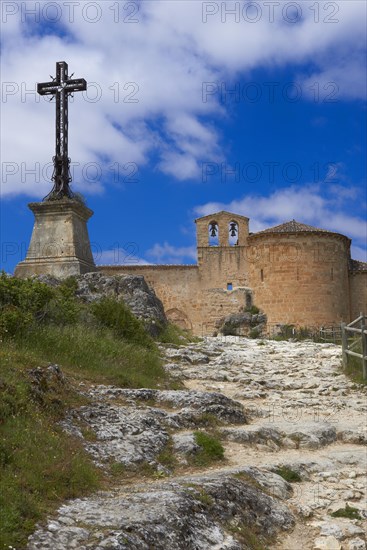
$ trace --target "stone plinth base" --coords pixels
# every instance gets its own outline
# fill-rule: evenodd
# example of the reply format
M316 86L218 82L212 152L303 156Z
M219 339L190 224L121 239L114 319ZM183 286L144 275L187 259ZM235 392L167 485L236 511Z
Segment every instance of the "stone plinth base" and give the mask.
M57 277L65 277L82 274L96 270L91 250L87 226L88 219L93 215L92 211L79 201L68 199L53 201L48 201L37 203L29 203L29 207L35 215L35 221L29 249L25 260L17 265L14 273L16 277L25 278L35 275L48 274Z

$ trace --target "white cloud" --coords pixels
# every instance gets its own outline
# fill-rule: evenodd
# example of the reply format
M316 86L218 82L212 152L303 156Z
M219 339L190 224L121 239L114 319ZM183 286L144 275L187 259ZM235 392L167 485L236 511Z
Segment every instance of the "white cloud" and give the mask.
M147 256L155 260L156 263L173 264L192 263L197 260L197 255L196 246L182 247L176 247L166 242L162 244L156 243L151 249L146 252Z
M313 76L298 74L299 80L306 89L314 78L320 80L320 87L333 80L338 84L340 97L364 98L363 58L360 53L364 43L366 3L353 0L324 4L306 0L301 3L302 19L295 25L284 20L293 17L292 10L284 13L282 4L275 7L273 23L268 7L259 2L261 17L255 24L245 20L247 2L213 2L218 11L203 21L203 8L209 3L176 0L132 2L67 3L29 2L8 2L19 11L13 15L7 12L7 22L2 25L2 72L3 86L2 124L7 130L2 139L2 159L6 170L17 168L16 173L3 175L1 193L5 195L24 193L36 197L44 195L50 188L43 174L37 177L24 173L38 162L42 167L51 161L54 145L53 113L55 106L24 92L38 81L48 80L48 75L54 73L55 60L67 60L76 77L85 77L89 84L88 101L77 95L70 109L70 152L73 160L84 166L91 162L99 163L103 175L96 181L91 181L80 168L76 173L74 187L100 193L112 163L132 162L143 167L154 155L158 169L181 180L199 177L200 159L220 161L222 156L218 131L211 119L226 116L217 96L206 102L202 100L202 82L231 82L243 72L259 67L312 63L314 68ZM58 4L61 11L60 23L66 34L62 37L54 35L50 19L55 17L50 4ZM27 24L19 24L25 10L38 10L41 16L41 24L34 23L34 15L26 16ZM241 8L239 21L225 11L235 4ZM47 29L42 24L42 15L49 19ZM139 7L137 14L130 14L134 5ZM338 14L332 15L333 5L339 8ZM74 19L72 19L70 4L74 4ZM320 4L318 20L314 9ZM99 101L92 102L95 93ZM99 14L101 20L92 22ZM326 17L336 22L326 22Z

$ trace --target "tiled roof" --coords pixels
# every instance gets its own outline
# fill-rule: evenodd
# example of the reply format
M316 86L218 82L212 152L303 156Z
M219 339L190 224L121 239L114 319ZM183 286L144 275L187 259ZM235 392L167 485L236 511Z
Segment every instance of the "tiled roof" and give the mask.
M255 234L272 233L305 232L322 232L331 233L333 232L323 229L319 228L298 222L294 219L284 223L264 230Z
M350 270L353 271L367 271L367 262L358 261L356 260L350 260Z

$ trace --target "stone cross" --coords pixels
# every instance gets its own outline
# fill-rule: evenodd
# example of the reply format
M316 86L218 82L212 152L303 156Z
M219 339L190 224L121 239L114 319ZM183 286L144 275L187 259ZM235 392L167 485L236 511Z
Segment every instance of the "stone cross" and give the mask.
M52 95L51 101L56 95L56 150L53 158L54 168L52 179L54 182L54 187L44 200L52 200L61 199L65 197L72 198L73 195L69 185L71 181L70 166L70 159L68 156L68 97L74 92L87 90L87 84L85 79L70 79L68 76L68 64L63 61L56 63L56 77L50 82L37 84L37 92L41 95Z

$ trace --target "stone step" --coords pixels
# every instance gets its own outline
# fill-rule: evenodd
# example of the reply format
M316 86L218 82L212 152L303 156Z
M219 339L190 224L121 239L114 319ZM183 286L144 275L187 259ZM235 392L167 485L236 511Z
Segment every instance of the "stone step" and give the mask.
M220 429L220 433L225 439L245 444L254 444L267 445L274 450L278 450L282 447L293 449L299 448L312 449L317 449L328 445L336 441L337 437L336 428L330 424L322 423L310 423L306 424L296 423L295 425L285 424L280 425L269 424L241 427L226 427Z

